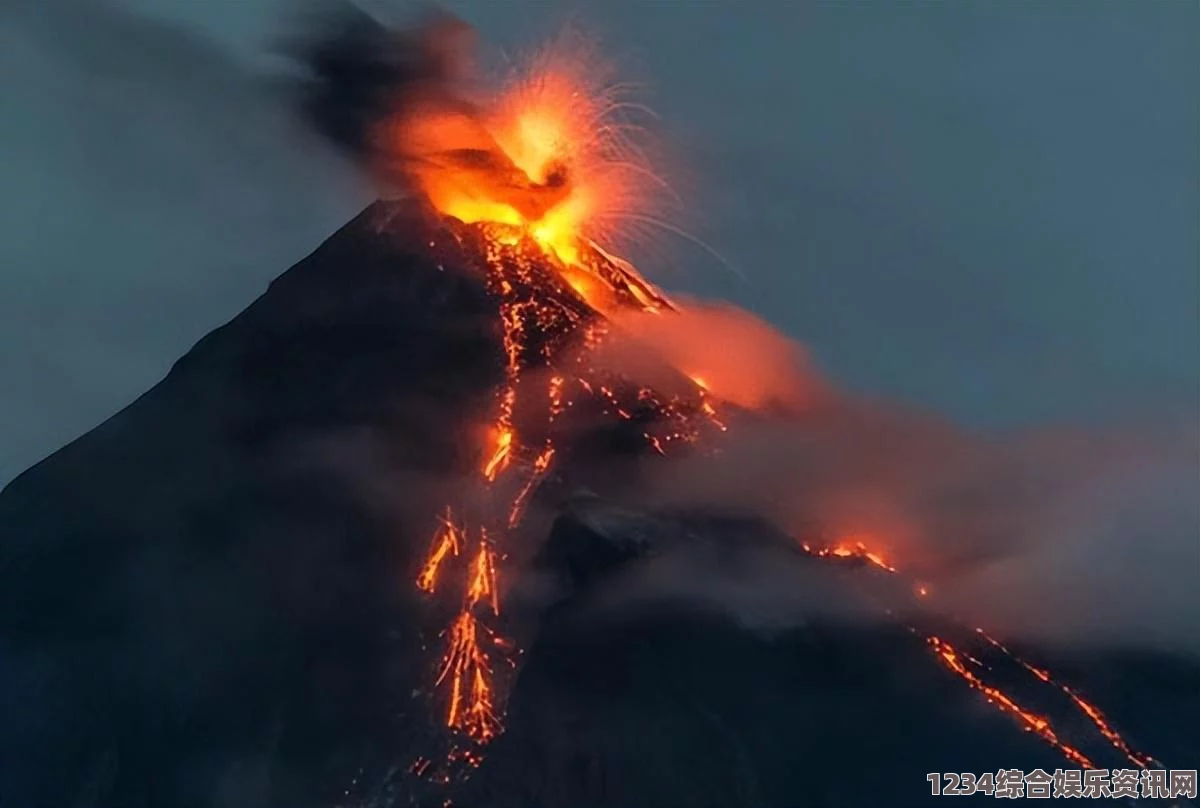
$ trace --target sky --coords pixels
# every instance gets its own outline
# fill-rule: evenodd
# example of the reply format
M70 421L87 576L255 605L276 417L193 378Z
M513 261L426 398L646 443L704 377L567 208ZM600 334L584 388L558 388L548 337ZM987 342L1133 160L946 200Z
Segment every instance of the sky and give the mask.
M477 27L486 43L514 54L570 23L599 37L626 77L645 86L671 177L688 204L675 223L712 247L733 270L686 241L668 235L632 257L667 288L733 300L805 344L825 374L850 389L919 406L971 427L994 429L1045 423L1196 417L1200 397L1200 4L1180 0L1149 4L1040 4L647 0L585 5L531 0L459 0L447 5ZM5 178L0 217L0 484L123 407L159 380L194 342L248 305L276 275L309 252L370 199L361 182L339 158L295 127L266 76L268 48L295 18L297 4L283 0L10 0L0 11L0 158Z

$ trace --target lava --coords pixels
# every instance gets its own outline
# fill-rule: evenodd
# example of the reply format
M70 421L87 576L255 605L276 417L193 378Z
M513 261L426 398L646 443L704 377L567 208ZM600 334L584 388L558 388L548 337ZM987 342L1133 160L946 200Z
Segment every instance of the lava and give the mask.
M489 481L493 481L500 472L506 468L511 456L513 437L513 431L508 426L502 426L496 429L497 435L494 449L484 469L484 475Z
M461 541L459 530L452 521L452 515L448 508L435 538L433 546L417 579L417 585L420 590L429 593L433 593L437 584L437 576L442 564L448 556L458 554Z
M502 728L495 712L489 659L479 640L480 633L490 633L478 620L470 610L463 610L449 629L448 649L436 684L449 683L450 690L447 726L460 730L479 742L486 742L496 735Z
M559 46L544 53L477 113L430 103L413 107L387 131L401 153L419 152L424 157L410 173L419 193L447 222L456 239L482 239L481 263L488 291L496 302L504 371L480 453L476 490L463 494L463 502L486 502L481 508L448 507L415 581L420 591L434 593L446 575L459 575L463 603L443 635L447 644L435 681L445 705L444 723L458 739L449 761L478 765L481 747L502 731L503 691L496 677L498 661L513 665L514 642L501 633L503 560L533 495L560 455L556 430L560 419L580 400L589 400L614 420L637 423L647 448L658 456L727 428L718 414L708 374L681 374L692 383L687 392L670 395L601 370L589 359L617 325L615 314L672 315L681 310L641 276L633 265L601 247L621 221L647 220L635 209L646 188L662 185L630 138L632 126L616 117L627 108L591 61ZM987 700L1078 765L1092 769L1092 760L1062 739L1047 718L1031 712L974 671L984 665L935 634L918 632L939 662ZM1059 688L1113 746L1143 768L1152 759L1134 752L1093 705L984 635L991 644L1045 684ZM848 536L828 546L803 548L816 558L864 563L895 575L898 569L863 537ZM925 584L914 584L914 595L925 599L930 592ZM547 372L549 384L541 388L533 371ZM470 529L454 514L470 514ZM475 548L469 559L458 560L469 545Z
M910 627L911 631L921 636L934 653L938 661L965 681L968 686L982 694L988 703L1015 717L1026 730L1037 734L1071 761L1085 768L1096 768L1082 752L1063 741L1045 717L1037 715L1020 706L1014 698L984 681L964 664L964 659L980 670L986 667L982 661L956 648L943 638ZM1108 722L1102 712L1073 689L1054 680L1050 673L1023 660L981 628L976 628L975 633L996 651L1018 665L1040 682L1060 690L1091 723L1102 737L1136 766L1144 768L1158 763L1154 758L1136 751ZM898 570L887 562L879 552L868 548L864 541L844 540L828 546L814 547L810 542L801 542L802 549L813 557L840 560L855 560L869 563L890 573L897 574ZM929 587L917 583L912 589L917 598L929 597Z
M481 531L481 535L478 551L472 564L468 589L468 600L472 605L485 602L490 604L493 614L499 614L498 592L496 581L496 558L485 531Z
M830 557L845 559L861 559L894 574L898 571L886 561L881 554L876 551L870 550L864 542L853 539L848 539L836 543L830 546L814 549L810 543L803 543L803 549L811 554L821 558Z
M1142 769L1159 763L1153 758L1135 751L1129 745L1109 723L1099 708L1085 700L1075 690L1054 680L1050 673L1027 662L1014 654L1005 646L990 636L979 627L975 631L990 645L1016 662L1042 682L1060 689L1072 702L1092 723L1100 734L1116 749L1135 765Z
M519 527L530 499L560 453L555 439L559 421L582 397L610 416L624 420L650 417L645 440L660 452L672 441L696 442L703 424L717 425L716 408L697 390L693 400L681 395L663 396L593 367L588 357L604 340L603 313L569 281L568 266L553 252L547 252L528 234L499 222L465 224L447 225L462 237L482 239L482 266L486 288L496 302L504 379L494 392L493 415L479 447L479 472L459 504L448 508L416 580L418 588L430 594L446 574L459 576L463 602L445 634L446 648L435 683L445 706L444 723L461 741L450 750L451 762L470 763L480 761L479 748L501 731L503 685L495 676L501 661L513 665L513 643L500 632L503 614L501 565L508 542ZM607 306L666 308L665 300L640 279L586 246L577 261L589 268L587 278L602 291ZM468 559L452 564L468 546L475 548ZM545 387L537 382L539 372L548 372Z
M1081 752L1060 740L1047 719L1026 710L997 688L988 685L978 678L963 662L955 648L945 641L935 636L930 636L925 639L938 658L948 668L959 676L972 688L983 694L987 702L1016 717L1027 731L1036 733L1052 746L1059 750L1068 760L1085 768L1096 768L1092 761Z
M644 201L667 186L652 170L637 136L644 132L629 119L630 113L644 109L623 99L624 87L609 80L610 70L584 38L567 35L535 56L480 105L467 104L459 87L465 80L448 65L445 55L457 43L440 41L459 33L456 27L442 22L425 33L434 42L413 48L445 84L418 93L409 88L405 105L385 117L377 136L385 162L402 163L407 181L437 212L463 223L489 225L494 241L511 246L526 238L555 260L562 279L595 310L608 311L622 292L648 311L671 306L630 264L600 247L624 227L655 221L643 209Z

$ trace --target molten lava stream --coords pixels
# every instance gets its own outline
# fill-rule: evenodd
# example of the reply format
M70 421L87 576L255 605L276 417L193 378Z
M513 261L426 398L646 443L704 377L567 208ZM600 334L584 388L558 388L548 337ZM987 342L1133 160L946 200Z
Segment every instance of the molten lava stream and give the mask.
M460 730L476 742L485 743L501 731L501 724L495 713L491 680L492 672L488 658L479 644L479 632L490 632L470 610L464 610L450 627L448 647L436 684L440 686L448 680L450 689L447 722L448 727Z
M990 704L1015 717L1026 730L1037 734L1071 761L1087 768L1096 768L1083 753L1063 741L1045 718L1027 710L998 688L987 684L965 664L964 659L978 668L985 667L981 661L957 649L944 639L909 628L922 637L940 663L964 680L969 687L981 693ZM1055 681L1048 672L1026 662L980 628L974 631L994 649L1017 664L1041 682L1061 690L1107 741L1138 768L1160 764L1153 758L1133 750L1128 743L1108 722L1102 712L1071 688ZM816 548L804 541L801 547L811 556L841 560L862 560L891 573L897 573L897 569L884 560L883 556L869 549L863 541L842 541L831 546ZM928 589L922 585L915 585L914 590L919 597L928 596Z
M1083 753L1060 740L1047 719L1027 711L1000 690L985 683L967 668L956 649L943 640L935 636L930 636L925 639L933 651L948 669L955 673L971 687L981 693L989 703L1016 717L1026 730L1037 734L1049 744L1059 750L1068 760L1085 768L1095 768L1095 766Z
M1135 765L1141 768L1161 764L1152 757L1136 752L1108 722L1106 718L1098 708L1085 700L1073 689L1054 680L1048 672L1030 664L1013 653L1005 646L990 636L980 628L976 628L976 633L995 649L1014 661L1042 682L1061 690L1109 743Z
M418 577L416 582L417 586L421 591L432 594L435 590L437 585L438 574L443 564L448 557L458 555L461 544L461 535L460 530L454 523L453 513L448 507L435 536L433 545Z

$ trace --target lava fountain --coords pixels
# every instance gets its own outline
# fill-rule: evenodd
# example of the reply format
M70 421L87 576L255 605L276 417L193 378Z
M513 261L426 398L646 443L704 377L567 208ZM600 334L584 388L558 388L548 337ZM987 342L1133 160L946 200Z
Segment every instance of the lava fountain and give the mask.
M432 541L412 584L428 597L458 597L458 609L442 632L442 659L431 676L442 721L451 735L447 767L421 760L412 771L451 780L458 765L478 765L483 747L503 730L503 672L516 668L518 651L501 630L503 575L510 537L521 524L528 501L559 458L563 419L584 400L608 417L644 425L642 437L649 452L665 456L678 446L707 441L724 431L721 389L711 390L702 368L679 368L685 389L672 395L642 386L603 368L589 358L627 312L672 317L680 308L609 248L631 223L656 223L648 202L666 188L637 141L642 130L629 117L641 108L626 99L595 51L578 37L564 38L535 56L494 91L479 91L469 66L470 30L455 20L439 17L416 31L375 41L369 69L356 72L358 107L367 107L360 155L390 189L417 198L442 217L449 237L478 246L488 291L497 304L504 368L479 445L472 490L440 510ZM913 629L939 662L988 701L1079 766L1092 763L1049 724L984 679L983 665L940 635ZM981 637L1047 686L1060 689L1108 742L1140 768L1154 760L1133 750L1092 704L980 632ZM819 547L803 545L810 555L834 564L863 563L891 575L899 574L890 557L857 537ZM318 62L326 73L347 72L344 64L326 53ZM926 598L927 587L914 582L916 597Z

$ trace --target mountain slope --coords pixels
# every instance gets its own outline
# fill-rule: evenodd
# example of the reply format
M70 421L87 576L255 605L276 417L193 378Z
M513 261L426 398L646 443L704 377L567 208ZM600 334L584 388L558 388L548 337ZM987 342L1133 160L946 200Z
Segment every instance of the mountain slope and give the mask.
M633 385L576 401L555 432L557 459L507 548L504 629L526 649L514 678L507 727L469 779L448 788L409 767L444 746L443 706L429 697L448 604L413 587L439 514L479 469L479 431L491 418L510 354L486 266L489 246L479 231L401 204L376 204L282 276L245 312L198 343L158 385L125 410L17 478L0 498L0 807L188 808L422 805L588 807L911 805L928 799L927 771L1075 766L969 688L930 653L927 635L935 630L978 656L995 676L1071 730L1092 731L1064 699L956 626L895 622L878 608L898 591L887 575L859 562L816 557L769 524L742 514L662 513L621 507L654 454L653 424L679 416ZM1188 765L1200 751L1184 727L1200 719L1200 672L1191 660L1102 659L1095 687L1167 764ZM600 318L536 256L522 268L528 301L547 300L575 329ZM572 335L547 325L528 339L538 355ZM1104 739L1089 738L1085 751L1103 765L1126 765ZM522 431L537 418L518 407L513 416Z

